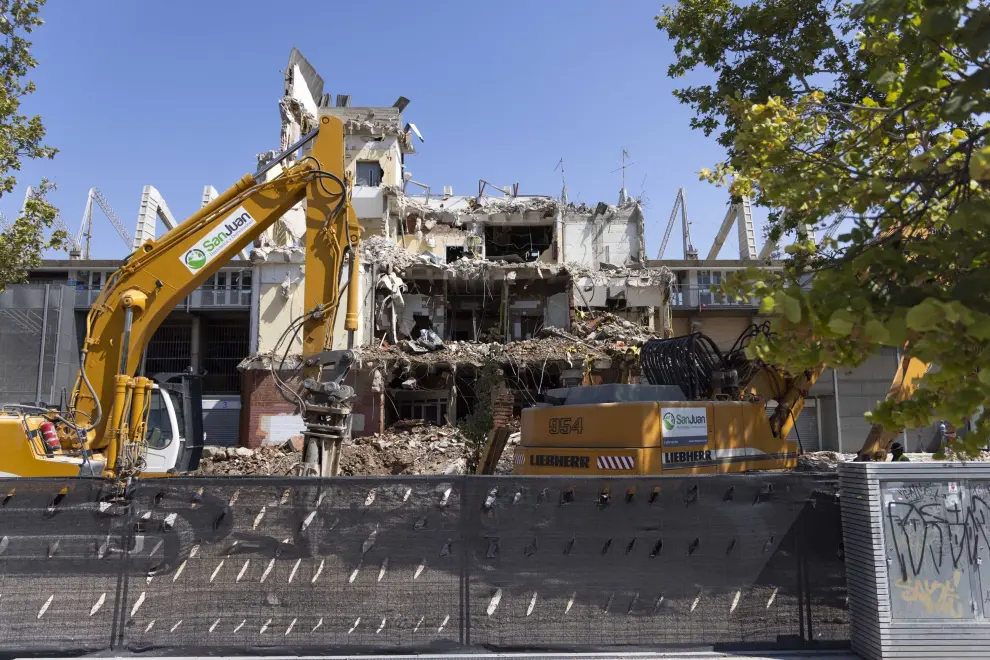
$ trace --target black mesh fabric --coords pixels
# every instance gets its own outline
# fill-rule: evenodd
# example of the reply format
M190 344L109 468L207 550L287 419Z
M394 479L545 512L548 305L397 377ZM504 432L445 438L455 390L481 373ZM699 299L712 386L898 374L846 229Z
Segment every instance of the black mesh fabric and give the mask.
M469 480L467 500L475 507L469 544L470 638L473 643L501 647L601 648L616 646L799 647L808 640L806 582L801 566L806 548L802 537L821 513L810 504L815 485L813 479L782 475L777 477L730 476L709 478L569 479L476 478ZM834 562L840 536L837 508L825 513L836 521L831 530L820 529L816 539L823 554L831 547L832 566L815 566L821 580L827 575L844 584L844 572ZM818 641L842 641L845 630L822 628ZM830 622L845 613L829 612ZM477 506L488 497L492 507Z
M116 508L97 504L109 493L106 482L96 479L4 479L0 480L0 651L30 652L71 650L80 652L107 648L113 633L125 526Z
M296 478L186 478L145 480L131 486L127 499L103 480L8 480L0 484L0 573L0 653L46 652L79 653L94 651L176 653L193 655L434 652L477 649L605 650L623 648L797 648L848 643L848 626L838 509L832 484L811 475L779 475L638 478L404 477L319 480Z

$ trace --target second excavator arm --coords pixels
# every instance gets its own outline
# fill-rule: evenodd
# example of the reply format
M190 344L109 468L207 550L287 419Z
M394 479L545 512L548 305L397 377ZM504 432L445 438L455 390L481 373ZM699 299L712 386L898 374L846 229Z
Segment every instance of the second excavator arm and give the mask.
M116 473L116 463L128 442L142 439L144 409L150 381L135 376L147 344L168 313L298 202L307 200L307 313L304 337L305 353L318 353L327 347L327 325L334 318L339 301L340 268L346 250L351 249L350 282L357 271L357 245L361 229L349 203L344 170L344 126L336 117L322 116L319 128L281 155L262 172L242 177L236 184L162 237L145 241L108 282L88 314L80 371L71 401L72 421L77 425L86 450L103 450L107 455L107 473ZM275 164L290 156L312 138L312 150L272 180L262 181L261 176ZM357 287L348 288L347 330L356 330ZM315 363L307 375L318 377L320 365Z

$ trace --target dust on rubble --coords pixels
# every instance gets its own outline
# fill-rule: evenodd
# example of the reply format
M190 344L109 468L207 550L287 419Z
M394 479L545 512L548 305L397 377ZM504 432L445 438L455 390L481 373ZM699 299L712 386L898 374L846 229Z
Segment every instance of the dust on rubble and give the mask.
M639 347L660 335L643 326L609 313L602 313L575 321L571 332L552 327L541 328L536 338L507 342L442 341L428 349L415 342L403 340L397 345L366 345L357 350L363 360L405 363L448 363L482 365L492 361L501 364L539 364L548 361L561 361L579 365L586 360L607 361L625 356L635 356Z
M477 463L476 449L455 426L433 426L419 420L399 422L383 433L354 439L343 445L340 462L340 474L346 476L456 474L465 474L473 471ZM294 449L291 444L281 445L264 445L257 449L205 446L198 473L204 475L250 475L283 476L296 474L302 463L302 453ZM507 448L509 471L511 473L511 451Z
M408 420L397 423L383 433L358 438L344 446L340 462L340 474L352 476L367 475L415 475L438 474L465 474L473 470L477 463L477 454L474 447L457 427L431 425L419 420Z
M251 475L282 476L295 474L296 469L302 462L302 453L294 451L290 444L284 445L263 445L258 448L207 446L203 448L198 474L205 475Z

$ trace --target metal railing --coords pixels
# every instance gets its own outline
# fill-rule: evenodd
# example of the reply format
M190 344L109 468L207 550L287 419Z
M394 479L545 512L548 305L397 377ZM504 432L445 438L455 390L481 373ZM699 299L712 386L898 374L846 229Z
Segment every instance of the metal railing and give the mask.
M177 308L194 309L208 308L243 309L249 309L251 301L251 284L231 286L204 284L190 294ZM87 309L95 302L103 287L83 285L77 285L76 308Z
M674 285L672 289L671 304L673 308L689 309L708 308L743 309L750 309L759 307L759 298L750 298L738 299L721 292L712 292L710 285Z

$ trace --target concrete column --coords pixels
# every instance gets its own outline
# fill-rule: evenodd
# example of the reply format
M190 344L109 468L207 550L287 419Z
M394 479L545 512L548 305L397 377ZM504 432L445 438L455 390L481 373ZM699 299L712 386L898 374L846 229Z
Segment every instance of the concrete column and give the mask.
M192 316L191 333L190 356L190 365L194 373L199 373L201 370L201 330L200 317L198 314Z
M843 453L842 434L840 408L840 402L838 373L837 369L833 368L832 373L834 404L838 451Z
M258 352L259 338L260 295L261 275L260 270L256 264L251 267L252 279L249 316L250 316L249 325L249 355L254 355Z

